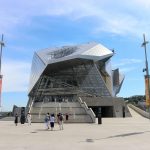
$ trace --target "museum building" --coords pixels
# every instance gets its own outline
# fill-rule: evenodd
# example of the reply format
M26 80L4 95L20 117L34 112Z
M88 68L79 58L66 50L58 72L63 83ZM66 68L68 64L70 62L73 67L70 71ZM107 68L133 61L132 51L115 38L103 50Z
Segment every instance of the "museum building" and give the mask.
M61 113L64 115L68 114L69 118L68 122L86 122L90 123L95 122L95 119L98 115L100 113L102 117L122 117L124 113L126 117L130 115L123 98L117 97L124 79L124 75L120 74L119 69L112 69L111 62L114 52L108 49L102 45L98 43L94 42L84 44L78 45L57 47L53 48L49 48L35 52L33 58L31 70L29 90L28 94L29 98L27 105L26 110L31 113L33 122L43 122L46 113L55 114Z

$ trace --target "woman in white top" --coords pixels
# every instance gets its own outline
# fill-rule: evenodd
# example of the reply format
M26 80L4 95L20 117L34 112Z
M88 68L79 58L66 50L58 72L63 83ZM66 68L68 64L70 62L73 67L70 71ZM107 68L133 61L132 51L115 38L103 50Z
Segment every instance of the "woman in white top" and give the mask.
M31 125L31 115L32 114L28 113L27 118L28 125Z

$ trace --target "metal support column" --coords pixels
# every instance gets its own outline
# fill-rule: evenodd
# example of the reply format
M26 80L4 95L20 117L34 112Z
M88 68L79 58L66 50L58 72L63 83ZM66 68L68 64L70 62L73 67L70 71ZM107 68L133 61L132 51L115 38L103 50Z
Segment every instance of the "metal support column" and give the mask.
M3 37L3 33L1 38L0 45L0 108L1 106L1 100L2 86L2 77L3 77L1 73L1 69L2 55L2 50L4 46Z
M149 71L148 64L147 55L146 46L148 43L149 42L145 40L145 34L143 34L144 43L143 41L142 46L143 48L144 46L145 56L145 67L147 67L143 69L143 72L146 71L145 80L145 89L146 93L145 91L146 99L146 104L149 114L149 120L150 118L150 89L149 82L150 84L149 79Z

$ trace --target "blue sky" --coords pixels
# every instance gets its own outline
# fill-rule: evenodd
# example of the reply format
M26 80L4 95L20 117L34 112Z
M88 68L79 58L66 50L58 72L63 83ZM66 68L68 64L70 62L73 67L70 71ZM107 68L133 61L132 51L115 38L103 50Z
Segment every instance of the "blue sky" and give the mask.
M143 33L145 33L147 40L150 40L150 0L132 0L128 1L124 0L78 0L74 1L70 0L38 0L34 1L28 0L0 0L0 34L4 33L4 38L6 46L3 50L2 67L3 80L2 97L2 110L12 110L13 105L15 104L19 106L26 106L28 99L27 95L29 82L30 70L34 51L50 47L84 43L92 41L98 42L110 49L115 49L115 55L112 59L112 64L113 68L119 67L121 72L125 74L125 79L121 90L118 96L127 97L134 95L144 95L145 91L144 80L144 74L142 70L145 66L144 55L144 51L140 44L143 42ZM147 48L148 52L148 61L150 57L150 44Z

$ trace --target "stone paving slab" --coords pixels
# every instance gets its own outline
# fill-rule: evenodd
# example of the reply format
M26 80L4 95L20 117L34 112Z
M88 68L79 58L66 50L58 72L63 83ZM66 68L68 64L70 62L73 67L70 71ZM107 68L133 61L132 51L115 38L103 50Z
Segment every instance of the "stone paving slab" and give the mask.
M46 130L44 124L40 123L35 123L30 126L26 124L22 125L20 124L16 127L12 121L0 121L0 150L60 150L58 149L65 150L131 150L129 149L136 150L150 150L150 120L147 119L140 116L136 113L131 110L133 117L127 118L102 118L102 125L94 124L64 124L64 130L59 130L57 123L54 131Z

